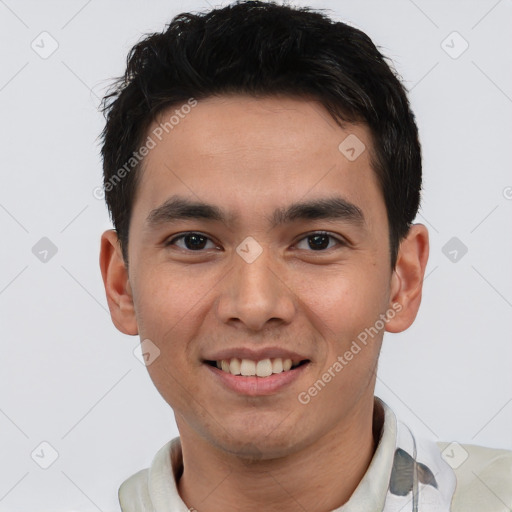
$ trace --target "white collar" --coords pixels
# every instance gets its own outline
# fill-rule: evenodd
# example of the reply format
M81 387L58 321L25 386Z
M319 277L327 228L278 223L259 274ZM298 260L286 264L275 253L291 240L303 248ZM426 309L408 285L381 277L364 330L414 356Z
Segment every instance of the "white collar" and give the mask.
M456 481L454 472L442 458L438 447L434 442L415 438L407 426L397 420L391 408L375 396L375 410L384 415L380 439L368 469L347 503L332 512L419 512L449 512ZM175 438L164 445L156 454L149 469L141 471L124 482L119 491L119 499L123 512L189 512L190 510L180 497L177 488L177 482L183 470L181 446L179 438Z

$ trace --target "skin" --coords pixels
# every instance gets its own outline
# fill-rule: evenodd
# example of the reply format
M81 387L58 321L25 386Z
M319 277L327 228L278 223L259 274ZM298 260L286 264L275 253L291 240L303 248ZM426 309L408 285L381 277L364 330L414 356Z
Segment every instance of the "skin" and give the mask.
M285 97L252 98L236 95L202 99L146 157L132 212L128 249L129 271L124 263L115 230L102 234L100 263L112 320L121 332L153 341L161 353L147 368L156 388L174 410L183 448L184 472L177 486L184 502L200 512L235 511L329 511L346 503L365 473L376 448L372 428L376 369L384 331L399 332L409 327L417 314L428 255L428 232L423 225L415 224L401 244L396 266L392 271L389 256L389 231L384 200L370 163L371 135L364 125L347 124L342 130L317 101ZM268 396L245 396L223 386L202 360L209 354L237 346L253 349L279 346L306 356L310 362L290 385ZM358 207L365 217L361 224L344 219L302 219L271 229L267 218L276 209L301 201L335 196L339 196ZM146 223L149 213L174 195L213 204L229 211L228 223L193 218L151 227ZM306 405L296 398L311 387L350 346L360 333L371 326L395 304L402 308L368 344ZM350 134L355 134L367 148L355 161L349 161L337 147ZM210 241L199 251L187 248L183 239L165 247L164 243L190 230L205 235ZM264 251L253 263L247 263L235 250L248 235L254 238ZM327 248L314 250L307 235L324 230L334 237Z

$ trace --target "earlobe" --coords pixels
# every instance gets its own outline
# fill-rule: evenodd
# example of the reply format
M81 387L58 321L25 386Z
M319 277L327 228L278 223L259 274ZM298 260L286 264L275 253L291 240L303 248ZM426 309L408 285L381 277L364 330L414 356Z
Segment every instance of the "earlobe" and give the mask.
M132 335L138 334L138 329L136 321L132 292L125 263L123 258L120 244L115 230L106 230L101 237L100 262L100 266L108 304L112 320L117 329L125 334Z
M391 280L390 308L392 304L400 304L400 311L386 323L386 332L401 332L407 329L413 322L416 317L421 301L423 282L429 251L428 229L422 224L414 224L400 245L396 265Z

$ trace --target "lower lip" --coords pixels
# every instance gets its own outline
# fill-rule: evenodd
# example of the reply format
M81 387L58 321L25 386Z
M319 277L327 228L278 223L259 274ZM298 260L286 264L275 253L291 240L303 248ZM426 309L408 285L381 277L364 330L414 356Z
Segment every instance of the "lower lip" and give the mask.
M249 396L268 396L276 393L298 379L306 370L310 363L303 364L291 370L271 375L267 377L247 376L234 375L223 371L206 363L203 364L210 370L214 377L220 381L224 386L237 393Z

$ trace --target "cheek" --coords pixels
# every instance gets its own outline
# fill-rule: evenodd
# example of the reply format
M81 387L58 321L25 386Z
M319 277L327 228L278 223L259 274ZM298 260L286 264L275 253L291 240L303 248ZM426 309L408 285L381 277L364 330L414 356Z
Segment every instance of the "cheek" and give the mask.
M137 289L134 298L138 326L141 339L149 339L157 345L166 360L182 360L186 356L187 346L187 340L192 338L197 321L209 287L199 279L192 278L183 273L174 272L171 274L154 266L151 270L140 274Z
M325 350L320 359L309 388L303 390L302 398L309 401L310 413L321 423L329 424L333 421L338 421L340 414L345 414L357 405L362 395L371 391L375 376L377 362L382 340L381 324L375 325L386 310L388 291L385 279L378 273L370 274L367 266L365 271L356 271L355 269L333 276L324 283L323 292L310 295L316 314L316 321L322 334ZM336 409L326 405L335 403L343 403L343 407Z
M204 315L204 308L206 304L205 291L211 288L199 279L187 276L187 272L175 272L171 275L165 270L155 266L150 270L140 274L135 301L135 306L141 341L148 338L158 349L158 356L147 368L150 378L166 402L177 412L185 410L195 396L200 396L200 383L190 377L191 365L200 365L193 351L194 347L190 340L194 340Z
M362 330L373 325L386 308L389 295L389 280L387 274L378 268L370 269L368 264L348 264L335 269L317 269L315 274L306 275L302 274L297 289L297 296L302 298L304 303L311 312L311 317L326 336L346 341L347 336L356 336Z
M210 286L205 281L206 275L195 272L185 267L171 270L164 265L148 264L137 276L137 288L135 304L136 310L143 326L151 331L168 329L182 319L186 321L189 312L194 312L194 306L199 307L202 299L206 296Z

